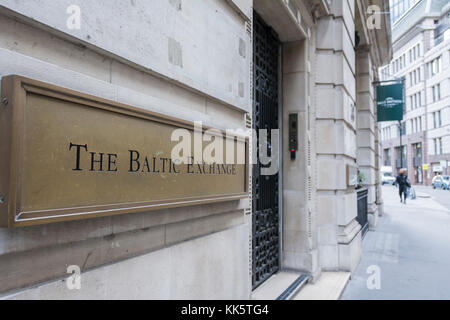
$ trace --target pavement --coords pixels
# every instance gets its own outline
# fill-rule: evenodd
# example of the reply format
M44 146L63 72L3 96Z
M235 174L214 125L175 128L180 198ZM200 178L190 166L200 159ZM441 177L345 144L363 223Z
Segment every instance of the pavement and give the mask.
M423 187L415 186L417 196L415 200L408 199L406 204L400 203L397 189L393 186L383 186L384 214L379 220L375 231L369 231L363 240L363 251L361 261L340 298L345 300L352 299L370 300L377 299L450 299L450 191L434 190L430 187Z
M434 189L432 187L426 186L414 186L416 193L425 194L432 198L437 202L447 208L450 209L450 190Z

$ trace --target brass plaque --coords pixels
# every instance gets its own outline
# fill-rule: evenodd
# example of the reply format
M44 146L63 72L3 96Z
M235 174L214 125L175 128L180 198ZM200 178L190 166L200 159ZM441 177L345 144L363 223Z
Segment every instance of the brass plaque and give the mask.
M232 138L235 158L228 163L196 162L193 157L195 153L194 124L141 109L121 104L19 76L9 76L2 79L2 96L8 103L0 107L0 194L3 200L0 204L0 225L11 227L55 222L197 204L233 200L247 197L248 158L246 137ZM180 141L171 141L172 133L177 129L185 129L191 136L191 155L183 163L173 160L171 153L173 148ZM237 163L238 148L246 152L244 163ZM224 154L227 138L224 134L213 138L222 139ZM202 151L209 144L208 140L199 143ZM201 135L210 128L202 128Z

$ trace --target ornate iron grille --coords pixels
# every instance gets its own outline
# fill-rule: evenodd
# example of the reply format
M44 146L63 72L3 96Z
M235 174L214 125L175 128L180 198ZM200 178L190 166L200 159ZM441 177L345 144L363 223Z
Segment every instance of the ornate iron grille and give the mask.
M362 228L362 235L364 236L365 234L368 230L368 190L366 189L362 189L357 191L357 217L356 219L360 224Z
M260 175L262 166L259 162L253 166L252 195L252 224L253 228L252 233L252 257L253 269L252 277L253 289L258 286L279 269L279 214L278 191L278 174L269 176ZM276 35L271 28L267 26L258 15L254 13L253 32L254 55L253 60L253 126L259 138L259 129L266 129L268 137L268 154L270 155L271 147L271 129L279 129L278 120L279 55L280 45ZM252 152L259 152L258 148Z

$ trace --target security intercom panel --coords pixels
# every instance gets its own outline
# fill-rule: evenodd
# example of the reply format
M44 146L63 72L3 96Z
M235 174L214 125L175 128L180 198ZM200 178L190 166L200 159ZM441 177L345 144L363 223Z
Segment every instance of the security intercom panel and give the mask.
M298 150L298 114L296 113L293 113L289 114L289 147L291 160L295 160L296 154L297 148Z

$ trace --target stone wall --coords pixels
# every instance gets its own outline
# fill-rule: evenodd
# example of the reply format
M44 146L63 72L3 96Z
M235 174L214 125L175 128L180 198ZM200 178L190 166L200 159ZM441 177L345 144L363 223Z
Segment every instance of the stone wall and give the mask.
M353 271L359 262L361 251L361 240L360 225L355 219L357 215L357 203L355 190L347 186L346 165L356 165L355 161L357 156L356 143L356 118L355 114L356 92L356 84L355 79L356 71L354 46L355 42L355 1L333 1L331 15L319 19L317 23L317 38L315 74L316 114L316 133L317 189L317 215L319 262L322 270L342 270Z
M245 1L232 6L232 2L217 1L182 1L156 1L135 3L118 1L116 5L87 1L78 1L82 11L81 31L66 29L68 1L52 2L51 6L38 0L24 2L0 1L0 77L17 74L148 110L224 129L245 128L244 114L251 106L249 94L249 62L251 58L250 36L246 28L247 18L238 9ZM203 205L13 229L0 228L0 294L20 293L17 297L48 298L227 298L246 298L250 297L249 258L249 236L251 225L244 211L248 206L248 200ZM82 290L68 290L64 284L68 265L78 265L82 272Z
M369 48L363 47L358 49L356 66L357 72L357 132L358 144L357 161L360 171L364 176L363 185L368 188L368 212L369 228L374 229L378 219L377 192L379 181L379 171L376 158L377 152L376 136L377 128L374 87L374 71Z

